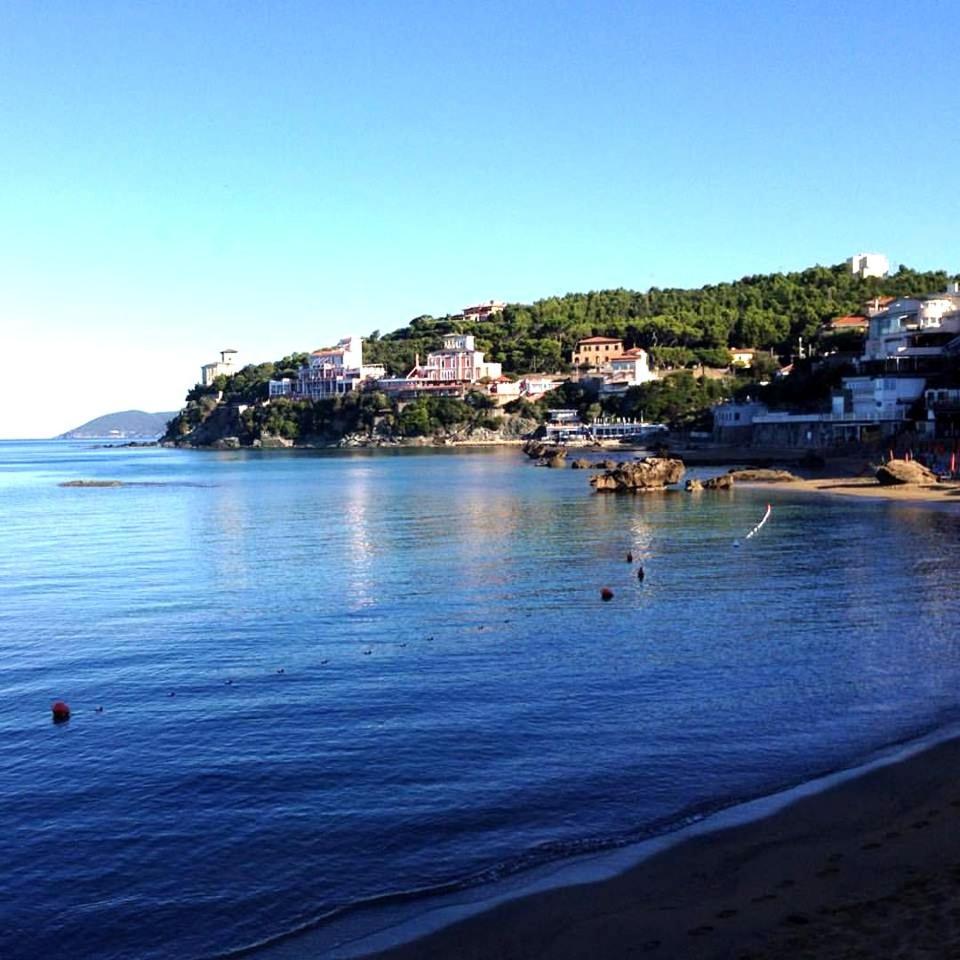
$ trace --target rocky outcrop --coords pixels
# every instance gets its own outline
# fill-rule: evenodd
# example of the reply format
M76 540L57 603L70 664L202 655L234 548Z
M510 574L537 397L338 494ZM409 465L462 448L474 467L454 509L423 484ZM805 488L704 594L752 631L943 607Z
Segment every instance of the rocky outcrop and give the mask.
M930 470L916 461L896 460L889 461L878 468L875 475L881 485L928 484L937 483L937 476Z
M734 484L734 479L733 475L728 473L716 476L703 481L703 490L729 490L733 488Z
M589 469L591 465L590 461L582 458L578 458L571 461L570 465L572 469Z
M529 440L524 442L521 448L524 453L532 459L541 460L545 460L549 458L557 457L564 458L567 453L566 449L552 444L548 444L537 440Z
M565 450L559 450L540 460L540 463L549 468L562 468L565 462L566 452Z
M703 489L703 481L694 478L686 480L685 489L689 492L699 491Z
M590 483L599 491L609 492L662 490L668 485L678 483L682 478L685 469L681 460L651 457L643 460L620 464L612 470L607 470L603 474L592 477Z
M768 483L793 482L801 479L788 471L773 469L754 468L750 469L731 470L728 475L737 482L750 483Z

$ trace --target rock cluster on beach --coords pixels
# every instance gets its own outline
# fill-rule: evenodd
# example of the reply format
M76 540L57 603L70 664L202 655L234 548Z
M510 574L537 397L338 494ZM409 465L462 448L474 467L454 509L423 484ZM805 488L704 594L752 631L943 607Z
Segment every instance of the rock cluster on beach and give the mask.
M619 464L613 469L592 477L590 481L597 491L610 492L663 490L667 485L679 483L685 471L682 461L673 459L652 457L647 459Z
M916 461L899 460L894 459L879 467L875 475L878 482L882 485L922 484L937 483L938 479L935 473Z

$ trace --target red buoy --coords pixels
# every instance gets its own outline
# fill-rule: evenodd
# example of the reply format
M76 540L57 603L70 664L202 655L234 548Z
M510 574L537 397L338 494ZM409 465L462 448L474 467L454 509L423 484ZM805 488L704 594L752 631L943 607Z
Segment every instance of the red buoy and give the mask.
M613 591L609 588L605 587L601 589L601 599L604 601L609 601L613 599L614 595Z
M54 722L62 722L68 720L70 717L70 709L67 703L63 701L57 701L52 704L52 714Z

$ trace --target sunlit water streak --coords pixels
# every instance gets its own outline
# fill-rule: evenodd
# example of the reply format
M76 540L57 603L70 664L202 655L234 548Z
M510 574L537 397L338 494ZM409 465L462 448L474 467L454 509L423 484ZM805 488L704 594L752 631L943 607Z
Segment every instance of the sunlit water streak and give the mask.
M960 522L954 514L897 505L793 497L783 490L643 497L592 495L583 472L538 470L515 451L329 455L188 452L0 442L0 863L0 957L29 959L57 949L75 958L206 957L272 937L360 901L453 883L488 881L525 865L666 830L692 816L800 781L957 718L959 597L945 573L958 567ZM61 488L59 481L116 478L132 485L117 488ZM48 705L61 696L74 707L70 723L53 726ZM755 538L733 547L761 518L767 499L775 504L771 520ZM629 548L648 573L642 585L624 558ZM600 602L601 586L615 590L614 602Z

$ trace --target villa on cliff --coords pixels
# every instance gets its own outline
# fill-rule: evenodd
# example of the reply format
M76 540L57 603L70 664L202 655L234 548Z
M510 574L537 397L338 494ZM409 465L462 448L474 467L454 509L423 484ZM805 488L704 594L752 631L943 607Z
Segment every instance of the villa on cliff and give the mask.
M385 376L386 372L382 365L365 365L363 361L362 337L350 336L339 341L336 346L312 351L306 364L300 368L296 379L269 380L268 397L291 397L302 399L319 400L352 392Z
M218 376L231 376L238 369L236 364L237 350L229 348L220 351L220 360L202 366L200 382L203 387L211 386Z

